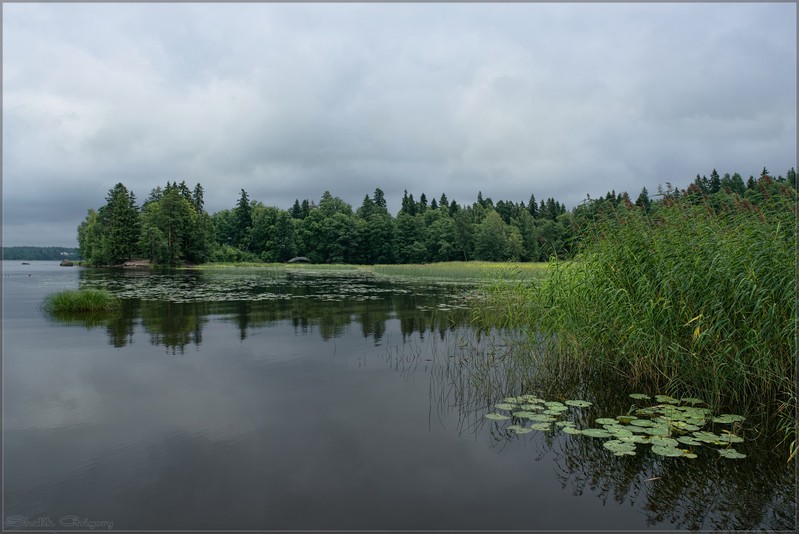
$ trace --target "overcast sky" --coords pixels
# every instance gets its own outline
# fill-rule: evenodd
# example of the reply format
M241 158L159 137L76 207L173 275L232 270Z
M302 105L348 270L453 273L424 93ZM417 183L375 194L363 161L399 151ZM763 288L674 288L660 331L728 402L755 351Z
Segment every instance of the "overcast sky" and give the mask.
M652 195L659 184L687 185L697 173L724 172L758 175L764 166L777 176L796 165L796 4L625 4L585 4L3 4L3 245L76 245L76 229L89 208L98 208L114 183L122 182L143 201L153 187L172 180L203 183L209 213L234 207L242 187L255 199L287 210L296 198L318 201L325 189L357 208L365 195L381 187L394 214L404 192L471 203L478 195L517 202L552 196L571 208L587 196L625 190L635 198L644 185Z

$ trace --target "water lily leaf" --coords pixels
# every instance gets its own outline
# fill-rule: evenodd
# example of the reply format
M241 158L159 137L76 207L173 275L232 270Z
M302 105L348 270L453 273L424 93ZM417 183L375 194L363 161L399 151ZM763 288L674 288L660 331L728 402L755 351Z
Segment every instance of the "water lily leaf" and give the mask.
M719 449L718 451L722 457L733 459L741 459L746 457L746 454L740 453L734 449L730 448L726 449Z
M582 408L584 407L588 407L592 405L592 403L587 401L581 400L567 400L566 399L565 404L569 406Z
M614 452L635 450L635 444L631 442L627 442L619 440L610 440L603 443L603 447Z
M676 457L683 456L684 452L673 447L669 446L657 445L652 445L652 452L659 455L669 457Z
M710 432L704 431L698 431L693 433L694 439L704 442L709 443L714 443L719 442L720 436L714 434Z
M520 402L518 398L516 397L511 397L513 396L509 397L506 397L502 400L506 403L518 403Z
M549 423L535 423L530 426L531 429L536 430L543 431L550 430L553 426Z
M655 400L660 403L677 404L679 404L679 400L667 395L655 395Z
M558 409L565 406L564 404L557 401L547 401L543 403L549 408L552 409Z
M517 411L512 413L514 417L525 418L530 418L533 416L538 415L533 412L527 411Z
M631 420L630 425L641 427L650 427L655 426L655 423L647 419L636 419L632 421Z
M638 444L650 444L651 440L650 436L635 434L628 436L623 436L617 435L616 437L620 440Z
M490 413L485 415L485 417L492 420L506 420L511 418L507 416L497 413Z
M611 437L610 433L603 429L592 428L582 430L582 434L586 435L590 437L603 438Z
M577 434L581 434L582 432L583 431L575 427L567 426L562 428L562 431L565 433L574 435Z
M629 395L631 398L639 400L650 400L651 398L650 396L645 394L639 393L634 393Z
M596 424L602 425L617 424L617 422L615 419L605 418L599 418L595 420Z
M671 423L672 426L681 431L687 432L691 432L700 430L700 427L695 425L689 424L685 422L681 421L675 421Z
M702 404L706 403L702 400L697 398L688 397L690 398L681 398L680 401L684 403L692 404L693 405L698 404Z
M519 425L510 425L507 427L505 427L509 430L516 431L514 430L525 428Z
M558 421L554 424L560 427L575 426L575 423L571 421Z
M675 439L677 440L677 441L686 445L694 446L698 446L701 445L701 442L689 436L681 436Z
M652 436L650 442L654 445L673 447L678 447L678 441L674 439L666 437L660 436Z
M692 452L685 451L683 456L690 459L694 459L698 457L697 456L695 453L690 453Z
M504 410L506 410L510 411L516 408L517 407L513 404L505 403L500 403L495 405L495 407Z
M523 410L542 410L543 406L539 404L524 404L520 406Z
M668 426L664 425L656 425L658 426L648 427L647 429L647 433L653 436L667 436L670 434L670 430Z
M529 428L521 427L520 428L516 428L512 430L517 434L525 434L529 433L533 431L533 428Z
M731 423L744 421L745 419L743 416L731 414L724 414L713 418L713 422L718 423Z
M618 439L626 438L630 438L635 435L629 430L624 428L618 427L611 428L605 427L611 433Z
M628 424L637 419L637 417L633 416L624 415L622 416L617 416L616 419L620 422L624 424Z
M616 456L624 456L628 455L631 456L636 455L636 452L633 450L625 450L621 451L618 451L613 454Z
M526 418L530 420L539 422L544 423L544 422L549 423L555 421L555 419L552 415L544 414L532 414L526 417Z
M744 439L736 435L732 434L723 434L719 436L719 441L727 443L739 443L744 441Z

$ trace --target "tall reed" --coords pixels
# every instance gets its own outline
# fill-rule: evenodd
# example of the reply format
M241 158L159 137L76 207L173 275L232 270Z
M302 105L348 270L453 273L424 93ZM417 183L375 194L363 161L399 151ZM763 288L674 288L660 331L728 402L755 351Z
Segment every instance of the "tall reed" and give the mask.
M535 285L508 284L494 288L493 301L509 306L505 316L527 327L531 335L549 334L557 338L559 356L577 366L611 368L633 384L644 384L706 399L714 405L760 412L779 412L786 437L795 436L796 234L795 190L791 189L757 207L743 201L727 211L714 211L709 205L666 204L650 217L638 210L622 208L592 225L583 236L585 245L576 262L550 264L548 275Z

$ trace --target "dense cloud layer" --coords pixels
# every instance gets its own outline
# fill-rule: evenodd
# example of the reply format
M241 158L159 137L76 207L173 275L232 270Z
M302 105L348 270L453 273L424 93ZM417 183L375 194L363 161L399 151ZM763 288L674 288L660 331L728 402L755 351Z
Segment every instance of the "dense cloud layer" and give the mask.
M745 178L766 166L777 175L796 165L796 6L792 4L576 4L436 5L414 4L236 4L5 4L3 24L3 236L5 245L76 245L75 230L89 208L101 205L108 190L121 180L143 200L152 188L172 179L204 184L209 212L234 207L241 188L265 204L288 208L296 198L318 200L325 189L356 206L379 186L395 212L404 191L472 203L478 191L495 200L555 197L570 208L588 195L627 190L635 197L643 185L651 192L666 181L685 186L697 173L740 172Z

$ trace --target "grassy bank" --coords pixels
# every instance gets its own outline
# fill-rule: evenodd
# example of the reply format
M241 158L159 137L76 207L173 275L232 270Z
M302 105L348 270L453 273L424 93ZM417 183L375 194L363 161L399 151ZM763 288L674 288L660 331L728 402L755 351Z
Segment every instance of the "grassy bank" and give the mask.
M759 209L742 207L717 214L704 205L693 206L684 203L661 207L651 218L636 210L620 210L593 226L578 261L567 264L553 264L539 284L500 284L491 296L506 325L523 325L532 333L547 333L555 341L559 359L575 369L610 369L636 388L648 387L705 399L713 404L751 413L769 413L781 419L783 431L789 440L795 437L796 250L794 197L786 194Z
M83 289L81 290L66 290L55 293L47 297L44 302L43 307L46 311L53 313L60 313L99 312L115 310L121 306L118 298L108 291L95 289Z
M482 262L444 262L425 264L356 265L348 264L273 263L241 262L209 263L191 267L191 269L207 270L226 269L258 269L284 271L357 271L373 273L377 275L391 277L472 280L530 279L542 276L546 270L546 263Z
M489 280L510 278L517 279L528 279L545 274L546 263L489 262L476 262L445 262L426 264L410 264L376 265L372 267L372 271L377 275L408 277L413 278L432 278Z

